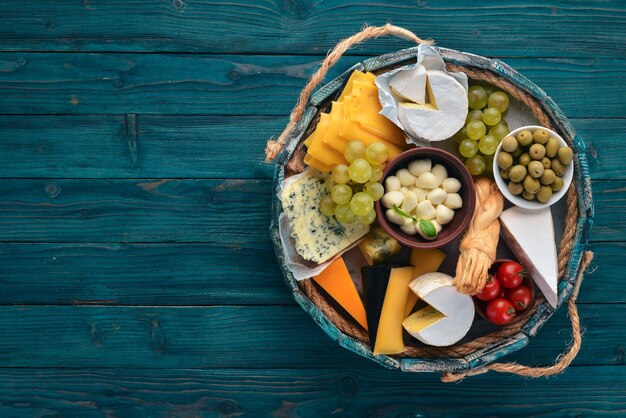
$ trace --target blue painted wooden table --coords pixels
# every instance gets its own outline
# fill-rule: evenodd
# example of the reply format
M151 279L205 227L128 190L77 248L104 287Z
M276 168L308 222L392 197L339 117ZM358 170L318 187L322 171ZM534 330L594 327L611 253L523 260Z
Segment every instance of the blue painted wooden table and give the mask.
M185 0L130 2L53 2L0 0L0 411L0 416L327 416L432 416L469 414L582 416L626 413L626 280L626 178L624 150L626 102L626 4L622 1L412 1L376 2L240 0L214 3ZM264 140L280 132L299 91L334 42L357 31L364 22L377 25L389 21L408 28L446 47L501 58L540 85L557 101L589 144L596 212L592 243L597 270L584 282L579 300L585 334L580 355L562 376L533 380L490 373L454 385L439 383L439 375L407 374L386 370L335 345L294 302L280 275L268 235L272 167L262 164ZM528 346L510 359L529 364L550 364L572 338L563 308ZM362 58L410 46L398 40L381 39L356 48L330 73L330 79Z

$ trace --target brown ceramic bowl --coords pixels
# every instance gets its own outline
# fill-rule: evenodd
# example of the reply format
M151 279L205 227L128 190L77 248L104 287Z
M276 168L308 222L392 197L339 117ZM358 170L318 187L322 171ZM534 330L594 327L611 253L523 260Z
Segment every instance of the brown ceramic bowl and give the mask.
M408 247L425 249L438 248L450 242L464 232L472 218L475 206L476 198L473 178L463 163L455 156L441 149L426 147L421 147L408 150L399 155L388 164L383 174L382 183L389 176L394 174L399 170L407 167L410 162L419 159L431 159L433 165L438 163L446 167L449 177L453 177L459 180L462 186L458 193L462 198L463 206L455 211L454 219L449 223L443 226L436 239L430 241L423 238L419 235L410 235L403 232L399 226L387 220L384 208L380 200L376 202L375 207L378 222L382 228L403 245Z
M482 301L475 297L472 297L477 313L485 320L489 321L486 316L486 309L489 302ZM536 286L530 274L529 274L523 279L522 284L530 289L531 295L531 306L533 305L536 295ZM489 270L489 273L495 275L500 264L509 261L513 261L517 262L516 260L502 259L497 259L492 265ZM518 312L518 316L522 314L527 310Z

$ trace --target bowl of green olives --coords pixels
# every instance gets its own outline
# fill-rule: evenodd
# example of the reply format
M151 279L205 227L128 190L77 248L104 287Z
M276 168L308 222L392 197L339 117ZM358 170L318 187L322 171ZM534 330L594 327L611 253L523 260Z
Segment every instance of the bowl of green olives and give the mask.
M531 210L548 207L560 200L565 194L571 183L574 171L573 159L574 154L572 149L559 134L549 129L539 126L524 126L510 132L500 143L494 155L493 165L494 179L502 194L514 205Z

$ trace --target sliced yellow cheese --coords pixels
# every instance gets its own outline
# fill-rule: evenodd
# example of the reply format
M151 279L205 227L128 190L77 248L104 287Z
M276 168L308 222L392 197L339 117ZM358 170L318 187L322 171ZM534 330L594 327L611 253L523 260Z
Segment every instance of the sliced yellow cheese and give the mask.
M393 268L390 274L386 292L380 317L374 350L374 355L383 354L397 354L404 351L403 332L402 322L405 317L404 312L406 304L407 298L411 292L409 285L415 277L413 274L414 268L410 266L408 267Z
M444 315L431 306L429 305L419 310L412 314L404 320L402 324L404 328L406 328L409 333L415 333L419 332L428 327L435 324L445 318L445 315Z
M342 153L337 151L326 144L325 145L322 135L324 134L318 134L310 141L307 152L310 156L326 165L334 166L340 164L347 164L347 161ZM322 114L319 121L318 126L324 132L328 133L330 121L328 114Z
M403 149L397 145L389 142L363 129L360 124L350 119L346 119L344 118L339 126L338 133L339 137L344 139L344 141L331 140L330 137L326 139L330 145L334 147L337 151L343 152L347 143L352 140L357 140L368 146L377 142L382 142L388 147L389 153L389 159L391 159L403 152Z
M406 141L402 130L387 118L379 114L382 108L378 98L378 91L376 86L372 85L374 92L366 90L365 86L359 89L360 93L356 92L345 98L346 108L346 115L351 119L360 124L363 129L387 141L400 146L406 146Z
M442 251L438 249L420 249L414 248L411 251L410 263L414 266L413 278L418 277L426 273L436 272L439 268L445 258L446 254ZM405 317L409 315L413 309L419 297L415 293L410 292L405 305Z
M352 73L347 82L341 94L337 101L342 102L345 96L350 94L352 90L354 81L369 81L373 84L375 82L376 76L370 72L364 73L357 70Z
M331 171L332 171L333 167L329 165L323 163L317 160L307 153L304 158L304 163L314 168L323 173L327 173Z
M317 276L312 279L319 285L341 306L364 328L368 329L365 309L343 259L340 257L335 260Z

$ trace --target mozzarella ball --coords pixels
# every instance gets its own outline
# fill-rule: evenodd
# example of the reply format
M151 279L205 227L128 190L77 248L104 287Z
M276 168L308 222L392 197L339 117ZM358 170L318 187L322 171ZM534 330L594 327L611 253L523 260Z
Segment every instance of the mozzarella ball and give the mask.
M426 219L428 220L435 219L436 215L436 211L434 206L428 199L419 203L417 207L417 215L419 219Z
M447 177L449 178L444 179L441 186L442 186L443 190L447 192L448 193L455 193L459 191L461 187L461 183L458 179L451 177Z
M445 206L451 209L458 209L462 207L462 200L461 196L457 193L448 193L446 199L443 203Z
M401 192L404 194L406 194L409 190L410 189L404 186L403 185L400 189L400 193Z
M398 191L393 191L385 193L381 199L382 204L387 208L391 208L395 205L399 207L401 205L404 198L404 194L402 192Z
M436 188L428 193L427 198L433 205L438 205L442 203L446 200L447 194L444 190L440 188Z
M435 227L436 235L432 237L427 236L422 230L420 226L418 224L416 229L420 236L421 236L425 239L431 241L435 239L441 230L441 226L437 221L433 220L431 221L434 227Z
M423 189L416 187L415 187L411 189L416 195L419 203L420 202L423 201L427 199L428 191L428 190Z
M444 225L452 221L452 220L454 216L454 211L444 205L441 204L437 206L436 211L436 220L439 224Z
M404 186L411 186L415 184L416 177L411 174L407 169L400 169L396 174L396 176L399 180L401 185Z
M404 223L401 227L401 230L406 233L410 235L415 235L417 232L416 224L410 219L406 219Z
M439 184L437 179L433 173L429 172L425 172L419 176L415 182L415 185L420 188L427 189L431 190L437 188Z
M447 170L444 166L440 164L437 164L432 167L431 172L436 178L437 180L437 186L441 185L442 182L448 177Z
M390 176L385 179L385 190L386 192L395 191L399 191L401 187L401 185L399 179L395 176Z
M430 159L421 159L419 160L414 160L408 164L408 169L410 173L417 177L426 172L429 172L431 169L432 163Z
M407 213L411 212L416 208L418 203L418 199L416 195L413 191L407 191L404 196L403 203L402 201L401 209Z
M395 224L400 225L404 225L405 219L407 219L397 214L394 209L388 209L385 213L386 216L389 221Z

